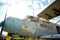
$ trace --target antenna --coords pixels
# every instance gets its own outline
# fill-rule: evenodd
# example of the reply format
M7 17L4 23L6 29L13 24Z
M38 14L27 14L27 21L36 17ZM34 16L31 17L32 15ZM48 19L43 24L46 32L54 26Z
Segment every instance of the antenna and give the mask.
M33 12L33 17L34 15L34 10Z
M33 9L33 18L34 16L34 5L32 11ZM32 0L32 5L34 2L34 0Z

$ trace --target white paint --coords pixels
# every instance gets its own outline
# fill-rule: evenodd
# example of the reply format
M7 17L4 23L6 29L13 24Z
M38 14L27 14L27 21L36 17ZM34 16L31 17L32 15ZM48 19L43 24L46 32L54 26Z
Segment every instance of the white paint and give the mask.
M2 35L7 36L8 32L3 31L2 34Z

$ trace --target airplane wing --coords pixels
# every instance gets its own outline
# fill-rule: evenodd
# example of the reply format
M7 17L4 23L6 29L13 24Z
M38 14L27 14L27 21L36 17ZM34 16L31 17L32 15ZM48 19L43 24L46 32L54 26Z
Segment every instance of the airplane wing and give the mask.
M47 20L49 20L60 15L60 0L56 0L56 1L44 10L40 13L39 12L38 17L43 18Z

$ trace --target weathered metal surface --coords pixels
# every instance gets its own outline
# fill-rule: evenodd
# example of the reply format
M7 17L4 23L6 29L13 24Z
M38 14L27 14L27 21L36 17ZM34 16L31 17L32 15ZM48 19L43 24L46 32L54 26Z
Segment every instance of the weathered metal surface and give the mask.
M35 22L31 22L24 20L23 20L16 18L12 17L8 17L6 20L5 25L5 30L9 32L16 33L17 33L23 36L28 36L37 37L43 35L52 34L56 34L57 33L56 29L56 25L55 25L52 23L50 23L50 25L39 23Z
M60 34L54 34L50 35L44 35L39 38L60 38Z

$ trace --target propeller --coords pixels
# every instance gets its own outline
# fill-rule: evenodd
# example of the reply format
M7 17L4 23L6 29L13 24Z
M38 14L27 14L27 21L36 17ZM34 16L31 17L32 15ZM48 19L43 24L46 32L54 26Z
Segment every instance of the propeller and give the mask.
M5 15L4 21L3 21L0 23L2 28L1 30L0 37L2 33L4 28L6 19L7 13Z

